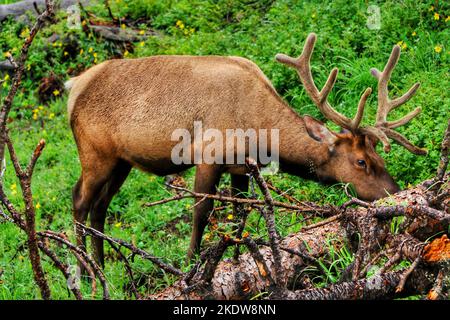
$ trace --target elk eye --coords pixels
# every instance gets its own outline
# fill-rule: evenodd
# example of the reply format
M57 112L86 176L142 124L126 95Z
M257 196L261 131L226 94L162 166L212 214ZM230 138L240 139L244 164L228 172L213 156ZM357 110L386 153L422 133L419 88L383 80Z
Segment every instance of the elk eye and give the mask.
M366 163L365 160L358 160L357 162L359 166L365 168L366 167Z

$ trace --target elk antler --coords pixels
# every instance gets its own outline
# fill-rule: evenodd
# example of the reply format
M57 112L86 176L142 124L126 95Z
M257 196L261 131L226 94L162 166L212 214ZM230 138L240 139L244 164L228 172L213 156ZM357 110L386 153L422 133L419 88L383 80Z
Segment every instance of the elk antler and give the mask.
M372 91L372 88L367 88L360 99L355 117L350 119L333 109L327 100L329 94L335 83L338 72L338 68L333 68L323 88L319 91L315 84L311 73L310 60L316 39L316 34L310 33L307 38L301 55L297 58L293 58L283 54L277 54L275 58L277 61L292 67L296 69L300 79L307 93L325 117L340 126L354 132L358 131L364 134L370 135L380 140L383 144L385 152L390 152L390 147L389 138L404 146L410 151L416 154L425 154L426 151L415 146L404 137L392 129L403 125L408 122L420 112L420 108L418 108L404 117L398 120L390 122L386 120L387 114L393 109L408 101L420 86L417 82L406 94L399 98L392 100L388 98L387 84L393 69L398 61L400 50L399 46L395 46L387 64L382 73L372 68L372 74L379 79L378 94L378 108L376 125L362 128L359 127L362 119L366 102Z
M333 109L327 100L329 94L335 83L338 72L338 68L333 68L324 86L320 93L315 84L311 73L310 60L316 39L316 35L312 33L308 35L301 55L297 58L293 58L283 54L277 54L275 58L277 61L290 66L296 69L307 93L315 104L326 118L332 121L342 127L352 131L356 131L360 124L363 114L366 101L372 90L371 88L367 88L363 94L358 105L357 113L354 119L350 119Z
M407 123L421 112L421 108L417 108L400 119L393 121L387 121L387 115L392 110L407 102L416 92L420 85L420 83L416 83L401 97L391 100L388 95L388 83L393 70L399 60L401 48L397 45L395 45L392 50L391 54L382 72L375 68L371 68L371 73L378 81L378 107L375 126L361 129L362 131L372 135L381 140L384 146L385 151L390 151L390 145L387 136L414 154L422 155L427 154L426 150L413 145L410 141L399 133L393 130L394 129Z

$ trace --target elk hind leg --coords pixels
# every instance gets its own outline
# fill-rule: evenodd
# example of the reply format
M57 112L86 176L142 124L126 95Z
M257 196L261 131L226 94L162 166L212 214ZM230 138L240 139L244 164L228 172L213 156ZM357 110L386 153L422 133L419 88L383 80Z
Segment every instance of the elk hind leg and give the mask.
M107 210L110 203L115 194L117 193L127 177L131 169L131 165L123 161L120 161L115 167L108 181L104 185L99 196L95 201L90 212L90 223L92 228L103 233ZM91 238L95 261L104 268L104 252L103 239L94 236Z

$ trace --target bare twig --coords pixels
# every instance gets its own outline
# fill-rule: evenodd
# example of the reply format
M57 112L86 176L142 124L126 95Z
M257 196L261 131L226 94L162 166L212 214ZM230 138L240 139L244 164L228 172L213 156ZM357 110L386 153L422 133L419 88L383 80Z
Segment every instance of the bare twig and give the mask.
M95 229L91 228L77 222L76 221L77 226L78 226L87 233L95 237L101 238L108 241L108 242L116 244L124 247L128 249L135 254L140 256L145 259L149 260L165 271L178 276L183 276L184 274L182 271L162 261L158 258L150 254L145 251L134 246L120 239L113 238L106 235L100 232Z
M396 288L396 292L398 293L403 291L405 284L408 278L411 274L418 266L421 260L421 257L419 257L415 259L415 260L409 268L401 275L399 283L397 287Z
M273 254L274 259L275 275L276 282L281 290L285 285L284 280L283 269L281 263L281 255L279 245L280 241L280 237L277 231L275 226L274 211L274 202L266 183L260 172L255 160L247 158L246 163L249 168L252 175L255 179L264 196L266 206L268 210L263 210L263 217L265 218L268 231L270 244Z
M173 201L177 201L181 199L192 198L203 198L216 200L222 202L227 202L236 204L265 205L265 200L250 199L244 198L233 197L225 196L218 194L217 195L202 193L195 192L185 188L172 185L168 184L167 186L173 189L187 193L187 195L176 195L172 197L165 199L149 203L145 203L144 206L149 207ZM326 206L322 207L318 206L314 207L305 203L304 206L294 205L278 201L273 201L273 207L279 207L297 211L316 213L328 214L333 212L331 208Z

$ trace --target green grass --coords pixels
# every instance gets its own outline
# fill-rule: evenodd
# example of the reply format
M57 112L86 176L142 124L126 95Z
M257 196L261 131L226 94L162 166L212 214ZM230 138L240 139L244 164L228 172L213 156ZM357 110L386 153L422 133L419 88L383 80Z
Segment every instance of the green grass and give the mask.
M391 95L403 94L414 82L422 82L417 95L406 105L393 112L392 120L418 106L423 108L422 114L400 130L415 144L428 148L429 154L425 157L416 157L397 145L388 155L382 153L389 171L404 189L434 175L439 159L439 148L449 114L448 77L449 63L449 22L444 21L450 13L449 5L443 1L375 1L382 13L381 30L369 30L366 26L367 12L366 1L336 1L330 2L308 1L259 1L246 5L246 1L229 0L133 1L111 1L114 14L119 17L145 18L139 27L159 30L164 36L151 38L128 49L127 57L139 57L159 54L234 55L246 57L258 64L287 102L300 114L308 114L324 120L305 94L295 72L274 61L275 54L281 52L292 55L299 55L308 32L317 32L318 38L312 62L314 76L320 87L333 67L339 67L340 73L330 100L338 110L350 116L354 114L359 97L366 87L376 88L376 81L368 74L371 67L383 68L393 45L401 41L407 46L392 77ZM66 80L69 68L86 68L118 54L123 54L124 49L105 42L97 42L95 38L78 30L68 30L60 13L61 21L41 32L32 47L23 86L14 103L9 126L20 159L25 165L39 139L45 138L47 145L37 165L33 182L38 228L66 232L73 240L73 229L71 213L71 189L80 175L79 161L66 116L66 94L57 95L50 104L40 104L37 99L38 82L51 71ZM143 208L141 204L171 196L163 184L164 179L134 170L110 206L106 231L109 235L126 240L182 268L190 236L190 224L181 221L169 228L168 224L175 218L191 214L191 200L174 202L151 208ZM27 255L24 234L9 223L0 223L0 299L39 299ZM292 176L282 174L271 178L276 185L299 199L338 204L346 200L341 185L324 186ZM124 289L128 283L126 272L113 250L106 244L107 256L105 272L114 299L129 298ZM155 292L175 280L149 263L136 258L133 264L141 276L141 293ZM25 25L14 21L5 21L0 26L0 57L11 51L16 57L27 32ZM335 282L341 272L353 259L344 249L323 262L328 271L326 278L318 279L324 283ZM62 275L44 259L44 267L47 272L54 299L73 298L67 290ZM279 212L277 216L277 225L282 235L298 231L301 226L302 216ZM4 184L12 201L22 207L19 185L8 160ZM255 213L249 219L248 232L264 234L264 227ZM371 96L367 110L366 123L374 120L376 109L376 95ZM75 54L66 58L67 37L78 39ZM63 38L50 46L45 40L55 32ZM96 15L107 18L107 11L100 5L95 8ZM193 170L185 175L190 188L193 184ZM81 290L88 296L90 285L86 282ZM230 177L224 177L221 188L228 187ZM9 80L1 90L3 95L8 91ZM439 20L434 19L434 12L441 14ZM74 264L73 256L64 260Z

